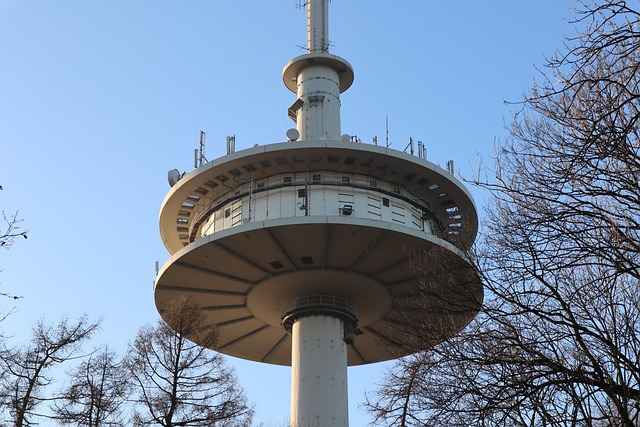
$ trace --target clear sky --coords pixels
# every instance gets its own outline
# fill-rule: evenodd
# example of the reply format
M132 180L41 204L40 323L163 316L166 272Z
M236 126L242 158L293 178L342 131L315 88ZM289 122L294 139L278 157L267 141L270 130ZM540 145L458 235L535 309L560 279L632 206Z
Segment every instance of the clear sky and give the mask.
M236 150L285 140L285 132L294 125L287 116L287 108L296 98L282 83L281 72L287 61L303 53L298 46L306 44L305 13L295 8L297 0L259 1L151 0L0 0L0 186L0 208L8 212L19 210L30 239L18 241L11 250L0 252L0 290L25 296L15 303L0 299L0 311L16 310L0 327L17 341L28 339L31 326L41 317L53 322L65 315L74 318L84 313L105 319L93 345L108 343L122 353L141 325L158 320L153 300L154 263L169 259L158 232L158 209L169 187L166 176L168 169L191 170L200 130L207 132L206 156L210 160L226 154L225 136L236 135ZM387 116L391 147L403 151L411 137L426 142L429 161L443 165L452 158L457 171L468 178L482 156L489 165L495 139L505 136L504 125L513 108L502 101L517 100L537 75L534 67L563 43L563 35L573 35L573 27L566 22L576 1L561 0L424 1L333 0L329 9L332 52L348 60L355 67L355 85L342 95L342 132L359 136L365 143L375 136L383 143ZM229 358L257 411L255 421L279 426L288 418L290 369ZM359 406L365 390L372 390L390 364L377 364L349 370L351 426L365 426L369 418Z

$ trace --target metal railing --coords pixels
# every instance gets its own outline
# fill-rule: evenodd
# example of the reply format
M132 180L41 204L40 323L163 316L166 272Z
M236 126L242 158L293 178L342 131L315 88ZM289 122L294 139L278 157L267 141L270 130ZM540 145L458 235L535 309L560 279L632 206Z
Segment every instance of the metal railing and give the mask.
M192 210L192 217L189 222L189 241L195 240L201 225L216 211L223 208L233 201L246 197L250 194L254 197L259 193L285 187L298 187L304 185L311 187L318 185L343 186L375 191L393 197L399 198L413 205L432 216L440 227L444 230L449 223L442 211L423 198L404 188L397 192L397 185L387 181L377 180L375 186L371 185L371 180L369 176L348 175L352 179L348 182L341 181L341 176L333 175L328 176L323 174L321 179L312 180L310 176L298 177L292 177L291 181L283 182L281 174L266 179L254 181L252 186L249 182L240 185L220 197L213 200L208 197L202 197ZM264 182L262 186L257 185Z
M326 295L311 295L296 298L293 302L284 305L281 311L282 324L287 330L291 330L293 324L298 318L314 315L326 315L338 317L356 323L358 316L358 311L357 306L350 301L341 297Z

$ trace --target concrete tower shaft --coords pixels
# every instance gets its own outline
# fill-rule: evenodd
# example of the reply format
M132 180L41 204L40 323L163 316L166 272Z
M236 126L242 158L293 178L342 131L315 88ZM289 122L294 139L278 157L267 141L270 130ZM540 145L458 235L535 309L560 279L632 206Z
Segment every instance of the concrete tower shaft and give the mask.
M343 339L344 329L343 319L324 315L315 315L299 319L294 323L292 333L292 356L300 362L292 365L291 402L291 420L296 422L295 426L348 426L347 345Z

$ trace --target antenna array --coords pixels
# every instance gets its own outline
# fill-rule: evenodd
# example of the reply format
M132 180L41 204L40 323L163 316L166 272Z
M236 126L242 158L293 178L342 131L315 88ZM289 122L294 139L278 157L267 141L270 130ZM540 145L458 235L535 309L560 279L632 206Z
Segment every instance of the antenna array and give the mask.
M231 154L231 153L235 152L235 144L236 140L235 135L231 135L233 136L227 136L227 154Z
M200 132L199 149L194 149L194 168L197 168L207 161L205 154L205 147L206 133L201 130Z

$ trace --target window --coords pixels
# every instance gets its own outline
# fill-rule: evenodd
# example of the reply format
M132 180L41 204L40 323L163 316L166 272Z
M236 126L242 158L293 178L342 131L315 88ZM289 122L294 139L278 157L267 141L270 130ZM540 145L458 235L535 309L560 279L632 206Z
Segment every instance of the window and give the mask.
M355 164L356 160L356 158L354 157L346 157L344 161L344 164L348 165L352 165Z

